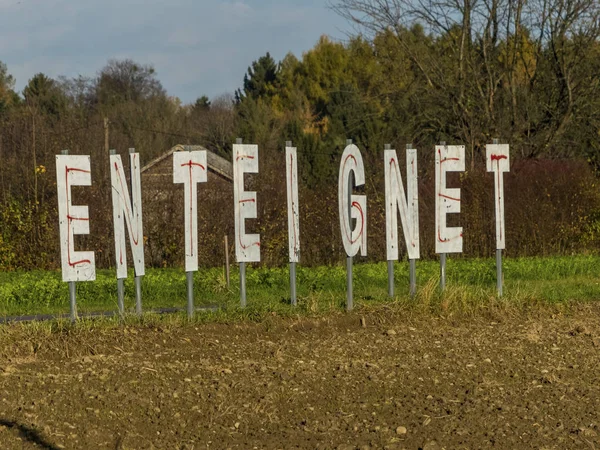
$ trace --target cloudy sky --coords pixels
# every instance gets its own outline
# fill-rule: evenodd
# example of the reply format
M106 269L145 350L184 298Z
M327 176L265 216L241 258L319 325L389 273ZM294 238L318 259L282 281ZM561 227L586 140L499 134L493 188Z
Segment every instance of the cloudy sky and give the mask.
M326 0L58 0L0 0L0 61L4 62L17 82L19 92L34 74L42 72L51 77L84 75L92 76L111 58L130 58L140 63L153 64L161 81L170 95L178 96L185 102L192 102L203 94L213 97L239 88L245 72L250 63L269 51L278 61L290 51L299 56L315 44L321 34L326 34L335 39L344 39L350 26L326 7Z

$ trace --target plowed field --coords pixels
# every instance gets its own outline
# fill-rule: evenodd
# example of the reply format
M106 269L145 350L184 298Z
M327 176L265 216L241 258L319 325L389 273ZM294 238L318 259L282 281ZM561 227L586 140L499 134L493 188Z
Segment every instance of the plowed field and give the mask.
M75 449L326 448L452 449L463 448L600 448L600 305L575 306L567 312L543 310L445 318L379 309L373 312L332 315L315 319L282 319L274 316L260 323L204 324L111 327L87 326L59 332L42 327L5 326L0 332L0 449L61 448Z

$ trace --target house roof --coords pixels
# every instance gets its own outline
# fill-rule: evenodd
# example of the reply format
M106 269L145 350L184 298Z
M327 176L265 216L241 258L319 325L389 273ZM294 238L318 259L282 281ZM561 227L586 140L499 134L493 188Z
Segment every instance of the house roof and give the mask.
M165 153L154 159L140 169L142 174L148 171L172 155L175 151L207 151L207 159L208 171L213 173L229 182L233 182L233 174L232 163L199 145L185 145L177 144Z

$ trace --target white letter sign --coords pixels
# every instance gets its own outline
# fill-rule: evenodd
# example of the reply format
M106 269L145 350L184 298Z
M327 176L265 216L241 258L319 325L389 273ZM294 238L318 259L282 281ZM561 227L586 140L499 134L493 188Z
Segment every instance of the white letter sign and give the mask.
M461 198L460 189L450 189L446 187L446 173L453 171L464 171L465 165L465 146L444 146L435 146L435 165L436 187L435 203L436 205L435 213L436 225L436 253L461 253L463 240L462 231L462 227L447 227L447 213L460 213Z
M286 173L287 195L288 217L289 262L298 262L300 249L298 193L297 171L298 167L297 162L297 149L294 147L286 147Z
M115 238L115 254L118 279L127 278L127 265L125 231L125 223L127 224L130 244L133 257L136 277L145 275L144 260L144 251L141 192L139 153L130 153L130 165L132 192L132 197L130 197L122 161L120 155L110 155L114 234Z
M256 234L246 234L245 227L245 220L250 219L257 218L256 192L244 191L244 173L258 173L258 145L233 144L233 173L234 195L235 219L236 255L237 262L260 262L260 235Z
M409 259L419 259L420 255L418 204L417 157L417 149L406 149L407 185L408 199L405 193L396 150L384 150L386 213L386 230L387 260L397 260L399 255L398 246L398 232L397 213L399 209L402 227Z
M61 252L62 278L64 282L85 281L95 281L95 256L93 251L82 252L74 250L74 235L89 234L89 214L87 206L73 206L71 198L71 186L91 186L90 157L81 155L56 155L56 173Z
M182 151L173 153L173 183L184 183L184 198L185 212L184 216L185 224L185 268L186 272L198 271L198 234L197 199L197 185L198 183L207 181L207 160L206 151Z
M353 195L349 183L351 172L354 172L355 181L354 186L361 186L365 183L364 168L362 157L357 145L350 144L343 151L339 174L338 196L339 206L339 213L341 232L344 248L348 256L355 256L360 251L362 256L367 256L367 203L365 195ZM351 219L356 219L356 226L352 229Z
M509 144L488 144L486 147L487 172L494 172L495 180L495 201L496 233L497 249L505 249L505 230L504 207L504 199L503 172L510 172L509 153Z

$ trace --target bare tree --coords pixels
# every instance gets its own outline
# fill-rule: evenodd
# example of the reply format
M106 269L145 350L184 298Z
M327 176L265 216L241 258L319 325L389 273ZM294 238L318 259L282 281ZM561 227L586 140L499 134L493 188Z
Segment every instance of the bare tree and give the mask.
M360 32L372 37L385 31L392 31L398 45L421 74L430 90L437 91L447 107L452 109L456 122L447 132L469 144L472 164L477 150L495 134L519 143L523 156L534 156L556 145L573 119L578 106L586 102L597 89L579 69L591 47L598 44L600 20L600 3L595 0L331 0L329 4L332 9L358 27ZM430 52L414 44L414 35L406 31L417 25L423 27L430 38ZM540 66L549 63L553 79L541 80L538 74ZM546 130L543 140L539 138L541 129ZM531 141L530 137L535 134L537 139Z

